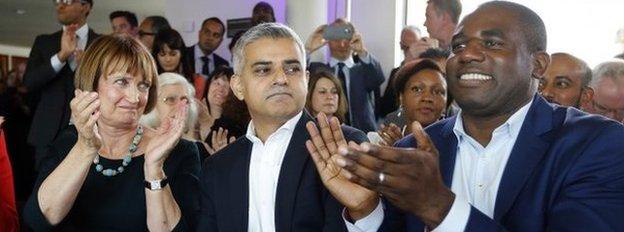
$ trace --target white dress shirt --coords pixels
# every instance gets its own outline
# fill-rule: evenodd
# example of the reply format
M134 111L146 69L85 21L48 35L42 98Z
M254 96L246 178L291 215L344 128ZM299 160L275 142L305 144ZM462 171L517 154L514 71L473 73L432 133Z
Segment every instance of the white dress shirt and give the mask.
M85 23L84 25L79 28L76 32L77 40L77 45L76 49L84 51L86 49L88 38L88 30L89 32L88 24ZM67 62L61 62L59 58L58 59L58 54L56 54L51 57L51 65L52 67L55 71L57 73L64 67ZM68 59L70 66L71 70L75 71L75 70L77 66L74 55L71 55ZM63 31L65 31L67 26L63 26Z
M208 54L210 55L205 55L203 51L201 49L197 43L193 48L194 50L195 73L199 74L205 77L205 78L209 78L208 77L203 75L202 73L202 69L204 64L203 60L201 58L205 56L209 57L208 68L209 66L209 71L212 72L215 70L214 61L215 61L214 57L214 53Z
M249 198L248 221L248 231L261 232L275 231L275 201L277 185L282 162L297 123L300 119L303 112L301 112L289 120L266 139L264 143L256 136L253 120L249 123L246 136L253 144L250 161L249 174Z
M504 123L493 131L492 138L486 147L481 146L478 142L465 132L460 111L457 116L453 131L457 138L458 144L451 189L456 197L449 212L440 224L431 232L464 231L470 215L471 205L491 218L493 218L498 188L505 168L518 135L531 105L532 101L517 111ZM378 220L383 216L383 212L373 212L367 216L365 220ZM380 227L376 224L366 229L366 231L374 231Z
M451 190L455 193L456 197L449 212L442 222L434 231L464 231L467 224L472 206L491 218L493 218L498 189L508 160L521 128L531 105L532 101L517 111L504 123L493 131L492 138L485 148L473 138L465 132L461 112L458 115L453 130L458 142L457 154L454 169Z

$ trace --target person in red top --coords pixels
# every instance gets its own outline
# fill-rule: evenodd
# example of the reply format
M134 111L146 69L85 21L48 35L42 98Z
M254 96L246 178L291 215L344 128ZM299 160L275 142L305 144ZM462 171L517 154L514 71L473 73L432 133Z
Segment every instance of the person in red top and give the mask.
M4 121L4 118L0 116L0 185L3 188L0 188L0 231L13 232L19 231L18 217L17 215L13 181L12 170L5 142L4 133L1 127Z

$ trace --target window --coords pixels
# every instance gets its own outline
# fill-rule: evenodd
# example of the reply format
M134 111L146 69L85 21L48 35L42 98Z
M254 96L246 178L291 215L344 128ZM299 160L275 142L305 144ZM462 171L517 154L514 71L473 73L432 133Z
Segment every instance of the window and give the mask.
M526 6L537 12L545 23L548 37L548 53L565 52L574 55L586 61L592 68L602 62L610 59L624 51L624 38L617 38L618 30L624 27L624 1L600 0L590 1L586 0L580 1L558 0L543 1L529 0L511 0ZM420 27L426 36L426 29L423 25L427 0L407 0L406 23ZM463 0L462 5L462 13L460 19L477 8L481 3L488 2L483 0Z

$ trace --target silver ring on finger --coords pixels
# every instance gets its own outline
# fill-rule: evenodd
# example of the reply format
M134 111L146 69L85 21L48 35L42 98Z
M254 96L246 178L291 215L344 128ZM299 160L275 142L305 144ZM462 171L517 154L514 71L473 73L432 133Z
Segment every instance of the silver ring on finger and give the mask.
M383 184L383 183L385 179L385 174L382 172L380 172L378 176L378 182L379 184Z

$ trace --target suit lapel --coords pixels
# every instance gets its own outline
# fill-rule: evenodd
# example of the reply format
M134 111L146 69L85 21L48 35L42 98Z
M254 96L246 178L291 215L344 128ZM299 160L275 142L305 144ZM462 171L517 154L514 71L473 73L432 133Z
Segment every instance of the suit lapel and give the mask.
M240 150L240 154L230 154L236 159L232 168L226 176L222 178L228 182L222 187L230 187L225 196L224 196L232 207L228 209L230 218L239 218L239 220L231 220L235 222L243 222L241 223L232 223L233 228L232 231L248 231L249 194L249 169L252 146L251 142L245 138Z
M448 188L451 188L453 175L455 164L457 152L457 144L458 142L453 132L453 128L456 120L456 116L447 121L442 130L442 138L444 138L444 141L434 141L439 153L439 162L441 174L444 182Z
M292 227L292 218L294 210L296 195L305 165L309 158L309 154L304 145L309 136L305 128L305 124L313 119L305 110L297 124L287 149L281 166L276 193L275 220L276 231L290 231Z
M536 95L524 121L511 153L503 174L499 187L495 205L494 218L498 222L511 207L516 198L535 168L537 167L546 153L550 144L550 139L543 135L552 129L553 108L540 97Z
M88 47L93 41L99 37L99 34L97 34L90 28L89 27L88 34L88 38L86 46L85 51L87 47L88 49Z

